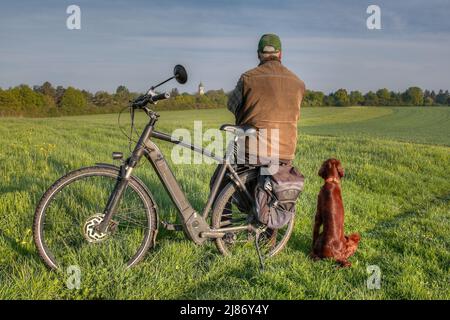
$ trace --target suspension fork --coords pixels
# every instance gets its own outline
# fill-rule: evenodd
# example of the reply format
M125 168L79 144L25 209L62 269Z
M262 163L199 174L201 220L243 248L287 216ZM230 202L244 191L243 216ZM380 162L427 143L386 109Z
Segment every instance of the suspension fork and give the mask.
M102 233L106 232L108 226L114 214L115 214L120 201L127 187L133 170L139 162L145 152L146 143L152 134L154 126L158 118L158 114L151 113L149 122L146 126L130 157L126 161L120 168L120 173L113 190L109 198L106 206L103 212L104 216L103 221L95 228Z

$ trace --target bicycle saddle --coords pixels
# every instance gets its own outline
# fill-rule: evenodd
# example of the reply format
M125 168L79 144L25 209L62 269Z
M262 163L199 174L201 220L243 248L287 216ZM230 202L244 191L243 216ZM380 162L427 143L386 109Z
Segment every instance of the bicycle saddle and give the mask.
M240 125L242 126L235 125L225 124L220 127L220 130L226 131L232 133L237 136L257 136L257 129L249 125Z

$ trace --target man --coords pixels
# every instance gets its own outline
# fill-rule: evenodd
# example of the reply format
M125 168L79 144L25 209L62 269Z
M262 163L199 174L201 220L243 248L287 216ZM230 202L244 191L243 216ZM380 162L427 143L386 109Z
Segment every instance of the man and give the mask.
M235 116L237 125L250 125L261 131L265 130L267 134L262 145L266 145L267 155L271 158L279 159L280 163L290 164L295 156L297 140L297 123L299 119L301 102L305 92L305 84L296 75L281 64L282 51L280 38L274 34L265 34L260 39L257 52L260 63L257 67L242 74L235 88L230 94L228 102L228 108ZM273 131L277 131L274 136ZM262 139L261 134L258 139Z
M235 88L230 94L227 107L235 116L237 125L251 125L260 131L265 128L268 132L263 143L267 148L269 157L268 161L273 163L274 158L278 160L280 165L291 165L295 155L297 139L297 123L299 119L300 107L305 90L305 85L303 81L281 64L282 51L280 38L274 34L265 34L260 39L257 52L260 63L257 67L242 74ZM221 164L216 169L210 181L210 189L219 174ZM278 139L272 139L272 129L278 130ZM229 181L225 178L220 187L221 190ZM256 162L265 162L258 153ZM253 149L246 144L247 152ZM252 162L250 157L250 164L257 164Z

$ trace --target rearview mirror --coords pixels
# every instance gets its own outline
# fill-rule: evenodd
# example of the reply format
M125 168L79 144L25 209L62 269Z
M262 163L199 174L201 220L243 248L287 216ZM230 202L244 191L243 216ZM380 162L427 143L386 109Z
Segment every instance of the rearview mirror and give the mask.
M182 65L176 65L174 68L174 75L177 82L181 84L185 84L186 83L188 78L187 73L185 69Z

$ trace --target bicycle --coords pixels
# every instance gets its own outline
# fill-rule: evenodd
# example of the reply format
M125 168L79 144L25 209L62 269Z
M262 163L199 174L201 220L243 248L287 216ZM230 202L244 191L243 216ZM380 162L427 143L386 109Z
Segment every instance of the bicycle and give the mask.
M159 225L168 230L183 230L186 236L196 244L201 245L208 240L214 240L218 249L224 255L230 254L255 238L258 245L264 247L268 256L273 256L284 248L293 230L294 218L285 228L276 231L261 227L255 220L252 191L258 172L258 166L247 165L241 166L232 163L229 153L223 157L218 157L206 149L180 140L168 134L154 130L160 115L146 106L171 97L168 93L157 94L154 89L174 78L181 84L187 83L187 71L180 65L176 65L172 77L150 88L147 93L131 102L130 107L132 114L132 129L135 110L142 109L149 119L129 157L124 159L122 153L113 152L113 159L122 161L121 165L98 163L90 167L84 167L68 173L56 181L43 195L36 208L33 228L34 240L40 256L49 269L58 269L62 266L87 263L92 263L97 258L102 262L112 260L130 267L136 265L155 244ZM173 143L200 153L220 163L217 177L211 188L209 196L201 215L194 210L161 152L153 139ZM132 174L143 156L149 161L178 211L181 224L160 222L154 197L142 180ZM256 129L227 125L223 125L220 129L234 134L235 138L227 147L230 151L239 137L255 135Z

